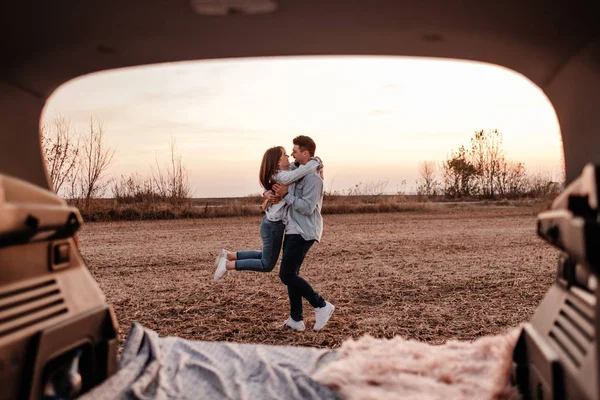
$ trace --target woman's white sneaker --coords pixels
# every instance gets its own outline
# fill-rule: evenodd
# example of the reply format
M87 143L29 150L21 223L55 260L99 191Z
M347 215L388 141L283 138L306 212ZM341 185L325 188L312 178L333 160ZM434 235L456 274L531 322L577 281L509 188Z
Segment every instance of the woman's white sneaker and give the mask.
M285 321L284 326L285 327L298 331L304 331L305 329L305 325L303 321L295 321L290 317Z
M227 259L227 254L230 252L225 249L221 249L221 250L217 256L214 264L216 269L217 266L218 268L219 261L223 258Z
M318 308L314 308L315 312L315 324L313 330L317 331L323 328L326 324L332 315L335 309L334 305L328 302L326 302L325 306Z
M216 281L222 278L222 277L226 275L227 271L226 267L227 259L226 257L221 257L219 263L218 261L217 267L214 274L214 280Z

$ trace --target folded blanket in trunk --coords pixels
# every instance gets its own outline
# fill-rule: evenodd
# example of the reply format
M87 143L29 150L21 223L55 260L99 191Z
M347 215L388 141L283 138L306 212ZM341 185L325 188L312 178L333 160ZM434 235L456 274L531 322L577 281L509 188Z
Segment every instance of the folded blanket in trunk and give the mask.
M155 332L136 323L129 332L121 358L119 371L103 383L79 398L83 400L100 399L290 399L339 399L338 395L332 390L313 380L311 376L323 366L335 359L336 353L330 350L323 350L306 347L274 346L220 342L190 341L175 337L159 338Z

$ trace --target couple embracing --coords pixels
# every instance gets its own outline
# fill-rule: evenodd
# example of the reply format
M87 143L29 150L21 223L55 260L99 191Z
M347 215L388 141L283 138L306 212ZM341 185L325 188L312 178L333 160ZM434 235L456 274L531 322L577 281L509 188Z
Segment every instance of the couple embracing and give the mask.
M305 256L314 243L321 239L323 224L321 212L323 197L322 161L315 155L316 143L309 136L299 136L294 138L292 155L296 161L291 164L284 148L279 146L268 149L263 156L259 176L261 186L265 189L263 207L265 214L260 229L263 246L262 251L250 250L231 252L223 249L217 258L214 280L222 279L229 271L246 271L271 272L276 264L283 244L283 254L280 265L280 280L287 288L290 305L290 317L284 322L285 327L299 331L305 331L302 307L302 298L306 299L315 310L315 321L314 330L321 330L329 320L335 308L332 304L324 300L299 273Z

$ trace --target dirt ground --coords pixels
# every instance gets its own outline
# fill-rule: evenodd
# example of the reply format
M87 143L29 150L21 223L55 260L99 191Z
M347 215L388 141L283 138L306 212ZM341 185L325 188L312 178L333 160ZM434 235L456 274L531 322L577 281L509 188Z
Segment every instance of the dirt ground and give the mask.
M535 235L535 212L528 208L476 207L472 209L447 208L425 212L377 214L325 215L323 240L311 249L300 272L324 298L336 305L336 310L326 329L313 333L314 313L308 302L303 303L307 332L292 332L279 327L289 314L286 288L278 279L278 266L272 273L232 272L219 282L213 282L214 258L221 247L233 250L261 248L258 232L260 218L255 217L162 221L87 223L79 234L81 251L91 271L114 308L120 325L120 337L123 342L133 320L155 330L162 336L175 335L189 339L326 347L337 347L347 338L366 334L387 338L397 335L435 344L451 339L469 340L484 335L499 333L530 318L554 279L557 252Z

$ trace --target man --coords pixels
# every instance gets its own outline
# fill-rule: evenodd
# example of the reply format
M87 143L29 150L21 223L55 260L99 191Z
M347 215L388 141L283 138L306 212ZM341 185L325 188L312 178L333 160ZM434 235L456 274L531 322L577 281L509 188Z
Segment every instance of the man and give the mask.
M305 331L302 308L302 298L306 299L315 309L315 324L313 329L317 331L323 328L330 318L335 308L332 304L324 300L299 274L300 268L307 253L313 244L321 239L323 228L321 211L323 199L323 181L318 172L313 172L289 187L277 184L273 188L289 206L286 218L286 228L283 247L283 254L280 266L280 279L287 286L290 305L290 316L285 323L287 327L299 331ZM315 154L317 144L308 136L298 136L293 141L293 150L292 155L298 164L305 165Z

